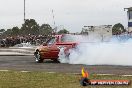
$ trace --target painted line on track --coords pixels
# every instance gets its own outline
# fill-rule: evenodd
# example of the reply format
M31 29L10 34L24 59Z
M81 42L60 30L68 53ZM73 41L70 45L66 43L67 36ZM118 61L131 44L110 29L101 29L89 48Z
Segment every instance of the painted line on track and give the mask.
M25 73L32 72L30 71L21 71L19 72Z
M0 70L0 72L8 72L10 70Z
M47 72L45 73L55 74L57 72Z
M95 75L102 76L108 76L117 75L115 74L97 74Z
M132 75L122 75L120 76L128 77L132 77Z

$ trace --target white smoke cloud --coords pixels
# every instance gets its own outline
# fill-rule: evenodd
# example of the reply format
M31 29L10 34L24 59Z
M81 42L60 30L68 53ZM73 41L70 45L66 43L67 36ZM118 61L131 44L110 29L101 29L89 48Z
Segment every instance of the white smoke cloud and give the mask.
M86 43L83 43L85 42L79 44L76 49L74 49L70 50L70 54L68 63L71 64L78 64L95 65L127 65L125 66L129 65L132 65L132 39L130 39L124 42L115 41L115 38L114 41L108 42L94 42L92 43L87 41L86 39L82 38L84 42L84 39ZM67 58L62 58L65 59Z

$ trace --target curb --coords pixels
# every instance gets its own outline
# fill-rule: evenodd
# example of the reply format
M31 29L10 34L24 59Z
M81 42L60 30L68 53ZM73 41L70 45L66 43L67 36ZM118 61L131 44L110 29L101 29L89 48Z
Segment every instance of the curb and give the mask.
M33 56L35 54L0 54L0 56Z
M33 54L34 52L35 51L23 50L1 50L0 48L0 52L9 52L20 53L24 53L27 54L25 53Z
M116 76L116 75L116 74L97 74L95 75L104 76ZM21 71L17 71L20 72L25 73L32 72L34 71L29 71L25 70L27 71L23 70ZM127 77L132 77L132 75L118 75L117 76ZM71 74L76 75L81 75L81 73L65 73L68 74L70 74L73 75ZM0 70L0 72L8 72L12 70L10 70ZM54 74L58 72L56 72L46 72L44 73Z

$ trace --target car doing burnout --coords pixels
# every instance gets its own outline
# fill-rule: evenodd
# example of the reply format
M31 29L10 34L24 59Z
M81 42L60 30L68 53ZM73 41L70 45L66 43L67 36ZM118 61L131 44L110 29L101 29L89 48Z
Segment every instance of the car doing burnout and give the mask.
M61 46L62 47L65 47L64 50L65 55L68 56L69 54L69 49L76 48L74 47L78 44L77 43L74 36L76 35L66 34L64 35L56 35L48 40L45 44L44 42L42 46L41 44L39 47L38 46L34 53L35 58L36 62L40 63L43 62L44 59L50 59L54 61L58 61L59 55L58 55L60 51Z

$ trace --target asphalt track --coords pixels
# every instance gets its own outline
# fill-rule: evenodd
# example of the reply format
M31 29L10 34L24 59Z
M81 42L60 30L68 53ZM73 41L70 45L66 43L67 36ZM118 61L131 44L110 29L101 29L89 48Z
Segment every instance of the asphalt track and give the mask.
M60 73L58 72L65 73L81 73L81 68L84 67L85 67L86 71L87 69L89 73L102 74L108 74L125 75L132 75L132 66L119 66L103 65L75 65L68 64L56 63L54 62L49 60L44 62L45 63L36 63L34 57L32 56L0 56L0 70L7 70L24 71L36 71L40 72L38 71L49 72L56 72Z

